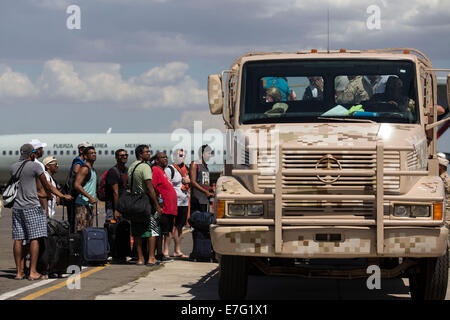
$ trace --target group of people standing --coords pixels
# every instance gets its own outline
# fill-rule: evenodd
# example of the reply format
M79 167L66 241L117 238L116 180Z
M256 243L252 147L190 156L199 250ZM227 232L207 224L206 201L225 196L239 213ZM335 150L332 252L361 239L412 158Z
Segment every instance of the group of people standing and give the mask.
M21 147L19 161L11 166L11 175L19 175L20 185L12 209L12 234L14 242L13 250L17 271L15 279L25 279L25 255L30 254L29 280L41 279L45 277L36 270L39 252L39 239L47 236L47 217L53 218L56 204L61 204L67 207L69 223L73 232L78 232L93 225L99 188L104 188L106 222L123 220L117 206L120 196L126 192L137 194L146 193L156 212L145 222L137 223L131 222L131 231L137 255L137 265L155 265L173 260L169 255L169 246L173 238L175 243L174 257L188 258L181 250L182 228L186 225L189 212L200 211L208 211L209 200L215 196L211 187L207 163L211 156L212 149L206 144L199 149L199 160L191 163L189 167L184 163L186 152L182 149L177 149L172 152L173 164L169 165L168 156L162 151L151 157L151 149L146 145L139 145L135 150L136 160L127 167L128 155L127 150L121 149L115 151L116 164L102 175L102 182L99 187L97 173L94 167L97 153L94 146L87 141L81 142L78 146L79 155L73 160L66 184L59 190L53 178L59 167L56 157L48 156L41 162L37 159L43 156L43 150L47 145L36 138ZM112 257L122 259L126 257Z

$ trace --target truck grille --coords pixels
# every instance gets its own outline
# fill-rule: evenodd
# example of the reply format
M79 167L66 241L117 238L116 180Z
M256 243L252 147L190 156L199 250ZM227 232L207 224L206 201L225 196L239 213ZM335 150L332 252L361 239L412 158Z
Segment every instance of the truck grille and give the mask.
M287 169L315 169L319 160L328 154L332 154L334 158L338 160L343 170L353 170L357 169L376 170L376 152L348 151L344 152L328 151L313 152L291 151L287 150L283 152L282 163L282 168ZM371 187L375 191L376 183L376 176L365 177L355 176L341 176L337 181L327 185L315 176L283 176L283 193L305 193L317 190L337 191L342 190L366 190ZM258 160L258 169L276 168L275 155L275 151L271 150L259 151ZM384 166L385 170L400 170L400 155L398 151L386 151L384 154ZM385 191L397 192L400 188L400 177L384 177L384 185ZM268 188L272 190L275 186L275 176L260 176L257 176L258 187L264 189ZM338 164L332 164L332 169L339 169Z

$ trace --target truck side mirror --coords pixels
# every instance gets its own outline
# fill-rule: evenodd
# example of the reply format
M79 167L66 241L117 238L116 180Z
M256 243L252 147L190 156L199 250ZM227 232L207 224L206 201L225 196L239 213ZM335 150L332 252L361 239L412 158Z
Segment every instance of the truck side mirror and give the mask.
M223 96L223 90L221 77L218 74L208 75L208 97L210 110L211 114L217 115L218 114L222 114L223 110L224 103Z

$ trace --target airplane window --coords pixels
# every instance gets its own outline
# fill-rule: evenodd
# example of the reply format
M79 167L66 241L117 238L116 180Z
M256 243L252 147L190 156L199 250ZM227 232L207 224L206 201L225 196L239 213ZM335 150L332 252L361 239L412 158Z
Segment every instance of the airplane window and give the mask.
M16 156L19 155L19 151L15 151L15 154Z
M111 153L111 155L114 155L114 150L112 150Z
M76 151L74 149L72 153L74 154L72 155L76 155Z
M3 151L2 155L3 153L4 157L6 155L6 151Z
M9 151L9 155L12 155L12 151Z
M191 150L191 155L194 156L194 150Z
M163 153L167 154L166 150L164 150Z
M47 152L47 155L50 155L51 153L51 151L49 149Z
M105 150L105 155L109 155L109 154L108 150Z
M57 155L58 154L57 150L54 150L54 155Z
M64 156L64 151L62 149L60 152L61 157L63 154Z
M102 150L99 150L98 153L100 155L102 155Z
M70 150L67 150L66 153L66 155L70 155Z
M132 149L130 152L131 155L134 155L134 151Z

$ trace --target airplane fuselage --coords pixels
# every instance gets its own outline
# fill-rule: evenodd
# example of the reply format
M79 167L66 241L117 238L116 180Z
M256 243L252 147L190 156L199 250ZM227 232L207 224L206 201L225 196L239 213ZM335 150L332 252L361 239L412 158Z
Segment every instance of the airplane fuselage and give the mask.
M59 169L55 177L57 183L64 183L69 171L72 161L78 154L77 145L83 141L88 141L96 148L97 154L97 159L94 166L99 176L104 172L116 164L114 152L119 149L125 149L129 155L128 161L128 165L136 160L135 149L138 145L144 144L149 146L153 155L159 152L164 152L168 155L170 164L172 159L171 154L173 149L180 147L187 151L186 162L188 165L191 160L197 160L198 148L203 144L207 144L211 145L214 151L214 155L209 162L209 167L211 172L221 172L223 165L223 140L217 139L209 141L201 139L202 137L191 135L182 136L165 133L157 133L153 134L149 133L140 134L130 133L124 134L113 133L109 134L34 134L4 135L0 136L0 185L4 185L10 179L10 168L13 163L17 162L20 156L20 147L34 138L46 143L43 156L38 160L42 161L46 157L50 155L55 156L58 161Z

